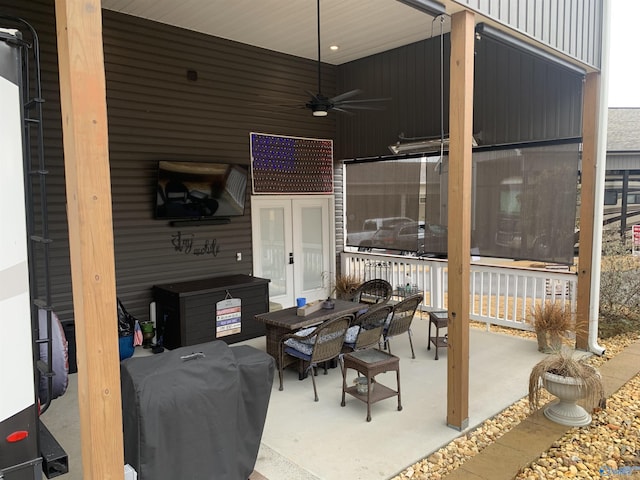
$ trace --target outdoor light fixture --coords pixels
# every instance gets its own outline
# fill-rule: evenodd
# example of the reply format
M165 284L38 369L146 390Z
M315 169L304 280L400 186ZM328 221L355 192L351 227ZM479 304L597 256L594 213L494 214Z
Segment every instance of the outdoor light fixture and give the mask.
M395 144L389 145L389 149L393 154L412 153L420 152L421 153L432 152L439 151L441 144L441 139L433 139L431 140L423 140L411 142L403 142L405 143L398 142ZM446 138L443 143L444 146L448 146L449 142L449 138Z
M446 14L445 6L440 3L436 1L430 0L397 0L404 4L414 8L424 13L426 13L434 17L444 14Z
M394 144L388 146L389 150L394 154L422 153L435 152L440 150L441 144L444 149L448 149L450 141L448 136L446 136L442 139L438 138L431 138L408 142L403 142L399 141ZM476 139L472 136L472 146L474 147L478 146Z
M328 115L327 107L323 105L316 105L313 110L312 115L316 117L324 117Z
M481 23L476 26L476 36L489 38L502 44L530 54L548 62L554 63L558 66L566 69L573 73L583 76L587 73L585 70L561 58L555 56L543 49L512 36L502 31L492 27L484 23Z

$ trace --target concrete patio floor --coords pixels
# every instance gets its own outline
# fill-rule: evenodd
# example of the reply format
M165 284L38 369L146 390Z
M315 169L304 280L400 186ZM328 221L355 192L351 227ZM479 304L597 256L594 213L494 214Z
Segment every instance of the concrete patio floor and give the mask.
M446 425L447 349L439 349L439 360L434 360L434 349L427 350L428 321L426 314L422 318L417 314L412 326L416 358L412 360L407 335L391 339L392 352L400 358L402 411L398 411L395 396L372 405L372 422L366 422L366 404L347 394L345 407L340 407L342 378L339 369L330 369L326 376L320 371L316 378L320 402L314 402L311 378L299 381L296 371L285 371L284 391L279 391L276 371L260 449L252 478L273 480L324 479L388 479L456 438L461 432ZM544 355L537 351L537 343L532 340L471 328L470 335L469 431L526 395L530 368ZM44 422L69 455L70 472L62 478L69 480L82 480L82 473L76 375L71 375L68 393L54 401L43 417ZM375 377L378 382L395 388L395 373L389 372ZM261 337L241 343L265 351L265 338ZM349 370L348 384L354 380L355 372Z

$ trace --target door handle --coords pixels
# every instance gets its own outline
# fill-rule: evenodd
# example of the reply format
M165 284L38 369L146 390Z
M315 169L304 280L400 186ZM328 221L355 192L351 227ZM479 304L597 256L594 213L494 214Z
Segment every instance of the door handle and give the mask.
M294 264L294 262L293 253L289 253L289 264Z

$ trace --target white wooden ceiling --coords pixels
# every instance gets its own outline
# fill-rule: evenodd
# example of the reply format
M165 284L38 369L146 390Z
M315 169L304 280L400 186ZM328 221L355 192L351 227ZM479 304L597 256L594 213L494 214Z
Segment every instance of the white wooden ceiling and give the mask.
M317 60L317 0L102 0L103 8L139 17L292 55ZM321 42L321 58L323 62L337 65L428 38L439 35L442 28L445 33L450 30L450 18L446 15L443 22L413 8L394 0L320 0ZM339 45L339 50L334 52L328 48L332 45ZM444 2L449 9L452 3Z

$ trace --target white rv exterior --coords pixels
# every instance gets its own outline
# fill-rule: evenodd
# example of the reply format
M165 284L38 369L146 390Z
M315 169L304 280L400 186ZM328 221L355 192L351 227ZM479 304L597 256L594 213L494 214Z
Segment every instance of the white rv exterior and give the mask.
M2 168L0 187L0 217L3 221L0 236L0 386L0 478L13 479L34 478L41 466L37 446L38 426L34 374L28 258L23 162L20 51L11 41L16 32L0 29L0 155L0 164Z

